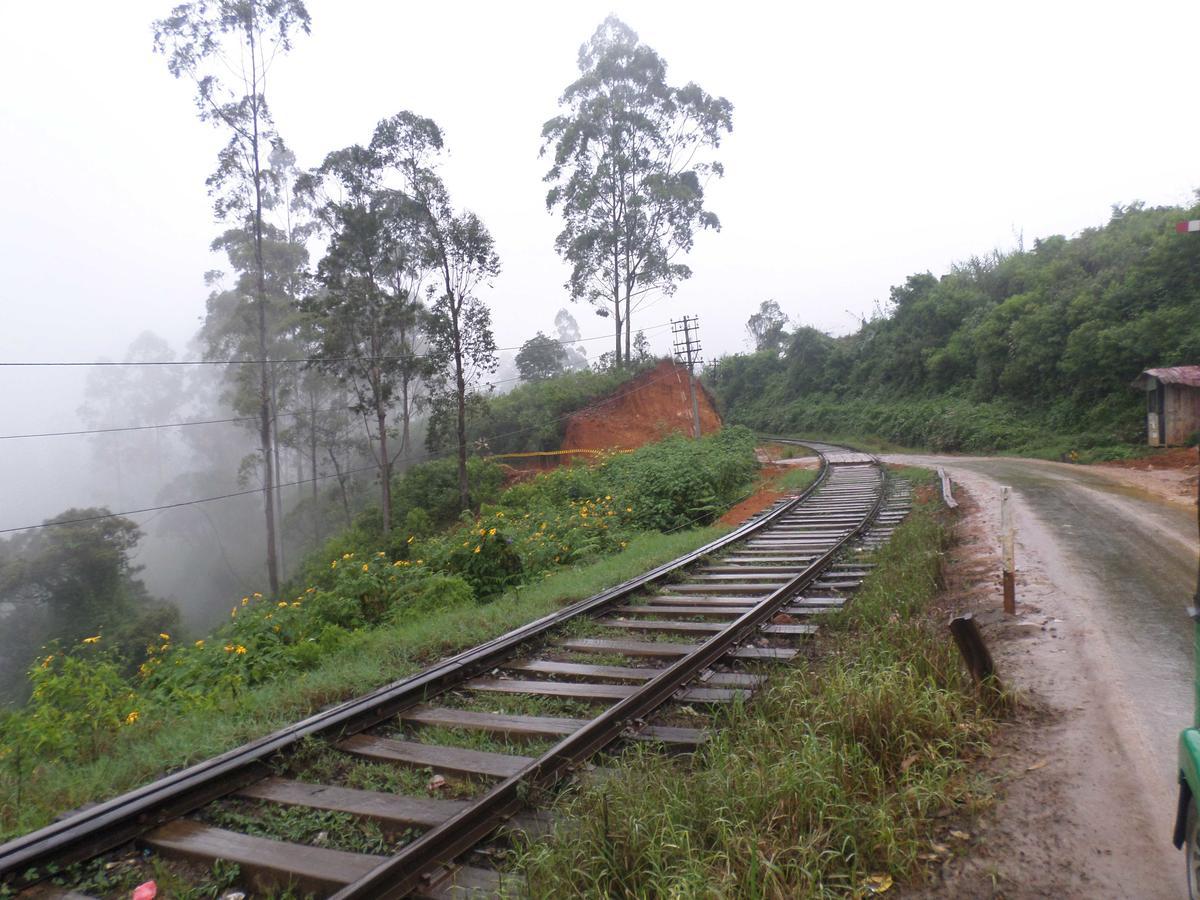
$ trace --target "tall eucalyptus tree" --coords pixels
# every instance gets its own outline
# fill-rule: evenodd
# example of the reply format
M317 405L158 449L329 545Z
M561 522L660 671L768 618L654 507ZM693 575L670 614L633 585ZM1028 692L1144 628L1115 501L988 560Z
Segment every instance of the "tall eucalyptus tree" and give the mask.
M386 162L373 148L355 145L330 153L322 164L301 187L319 199L315 210L329 237L327 252L316 270L320 289L304 303L313 329L315 366L335 376L353 392L355 410L363 415L379 474L384 532L390 531L392 522L391 477L396 456L408 449L409 426L419 384L428 366L421 351L426 314L419 297L419 287L427 268L423 243L423 223L420 210L404 192L386 184ZM398 449L389 444L389 414L400 403L403 428Z
M446 438L444 422L453 416L461 508L470 508L470 494L467 470L466 409L478 392L481 378L498 368L490 311L474 292L499 274L500 263L492 237L481 220L472 212L455 210L445 186L435 169L443 146L443 135L434 121L405 111L378 124L370 147L403 178L403 188L412 203L420 229L425 264L433 273L438 286L429 285L430 306L427 330L432 414L427 440L435 446Z
M559 101L564 112L543 124L543 154L552 149L553 164L544 180L551 184L546 207L561 209L565 224L556 241L556 249L572 268L566 286L573 300L586 300L603 316L612 316L615 334L614 364L621 367L632 355L632 314L654 291L669 296L692 271L677 259L692 249L696 228L720 229L718 217L704 207L704 188L710 177L723 175L721 163L706 158L719 144L723 133L732 131L732 104L724 98L711 96L694 83L674 88L666 82L666 62L619 19L609 16L578 53L579 78L567 87Z
M218 156L218 167L207 181L218 218L235 222L251 236L254 256L252 288L257 314L258 387L268 578L272 594L279 588L274 497L275 487L270 380L268 368L268 294L264 244L264 204L267 185L265 174L269 152L278 139L266 99L267 78L274 58L290 49L295 32L309 33L310 18L302 0L196 0L176 6L168 16L153 23L155 51L165 54L170 74L194 81L199 117L228 133L229 140Z

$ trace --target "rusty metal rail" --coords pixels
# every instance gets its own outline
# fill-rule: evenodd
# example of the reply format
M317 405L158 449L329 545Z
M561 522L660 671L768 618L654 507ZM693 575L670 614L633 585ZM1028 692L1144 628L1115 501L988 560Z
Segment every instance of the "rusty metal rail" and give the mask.
M450 658L423 671L0 846L0 884L20 885L27 871L89 859L139 838L162 851L192 839L158 827L235 792L260 790L254 783L270 784L268 761L310 736L345 740L394 718L415 719L419 704L449 690L562 691L564 685L619 699L591 720L538 720L565 737L538 758L503 757L505 777L463 809L447 815L390 858L345 853L343 872L322 880L319 871L308 883L339 898L394 897L430 892L432 876L446 877L448 865L519 811L530 789L552 786L590 756L623 737L683 732L688 729L642 728L646 718L669 701L689 698L721 699L738 691L688 688L700 676L712 677L714 665L736 658L786 658L788 651L744 646L748 640L765 634L799 636L816 631L812 625L768 625L780 611L812 612L840 602L837 595L813 601L811 610L787 608L810 585L835 595L863 573L843 567L842 579L828 574L839 553L872 526L885 502L886 478L874 458L831 445L808 443L821 456L821 469L814 484L719 539L647 573ZM678 633L705 639L695 644L616 642L626 654L678 659L658 669L576 666L580 670L611 670L612 681L645 680L637 686L609 686L556 681L493 682L477 676L513 665L516 655L576 618L615 612L627 614L598 624L613 628ZM643 607L626 602L663 586L687 568L729 550L724 559L706 565L687 582L666 586L673 594L651 594ZM523 662L526 672L568 671L572 664ZM755 676L722 673L713 684L753 684ZM270 851L268 840L245 852L244 867L256 872L254 854ZM587 652L601 652L606 641L566 641ZM902 510L883 522L874 539L883 540ZM666 615L666 619L642 620L644 614Z

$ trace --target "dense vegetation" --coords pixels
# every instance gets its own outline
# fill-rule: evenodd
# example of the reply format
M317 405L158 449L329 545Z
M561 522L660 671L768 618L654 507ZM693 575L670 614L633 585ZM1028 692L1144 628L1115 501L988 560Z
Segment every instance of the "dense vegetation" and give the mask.
M162 740L174 755L198 752L194 747L176 745L172 732L196 716L223 716L228 709L254 710L252 692L321 671L347 654L360 653L380 628L412 652L405 659L405 672L434 644L440 653L447 638L431 641L429 628L451 616L474 620L472 627L459 626L451 642L481 639L480 628L493 621L511 628L536 612L521 605L520 596L557 575L609 557L620 557L632 544L657 551L681 547L665 534L707 524L744 493L757 468L752 434L744 428L733 428L699 441L676 438L586 465L564 467L502 490L497 466L474 461L473 485L484 486L479 515L458 516L456 464L451 460L416 467L397 479L393 495L414 530L386 538L368 524L351 529L309 559L302 569L306 580L294 583L283 597L245 596L235 602L226 623L204 639L183 641L166 629L157 635L134 672L129 658L105 629L65 648L48 651L28 669L33 696L25 707L0 716L0 836L33 826L71 790L90 792L131 785L107 784L101 776L109 750ZM62 765L94 764L99 782L86 789L64 773ZM495 616L486 610L509 590L523 587ZM380 663L375 683L389 671ZM29 806L30 794L47 801ZM363 690L357 680L343 689Z
M486 446L487 451L495 454L531 451L556 450L560 447L568 419L571 413L610 394L637 374L652 361L648 357L630 364L627 368L594 371L588 369L562 374L521 385L506 394L488 399L477 406L468 422L468 437L474 446Z
M776 677L752 705L732 709L725 724L689 765L653 752L633 753L615 767L623 775L590 782L560 799L555 833L530 847L521 861L534 897L693 896L768 897L863 895L888 887L892 876L910 878L918 872L936 829L954 827L934 819L948 808L975 801L966 761L983 746L988 724L944 630L944 619L930 607L939 583L940 552L949 536L927 505L919 507L875 558L878 567L846 610L832 618L815 664L796 667Z
M1110 222L1069 239L1059 235L1036 241L1030 250L973 259L939 278L925 272L891 289L889 309L846 337L834 338L807 326L783 337L783 353L768 349L721 359L705 373L730 418L766 431L861 435L940 450L1028 450L1059 453L1074 449L1128 446L1142 439L1142 397L1129 383L1145 367L1200 363L1200 246L1192 236L1175 234L1174 222L1200 214L1200 209L1146 208L1136 204L1114 209Z

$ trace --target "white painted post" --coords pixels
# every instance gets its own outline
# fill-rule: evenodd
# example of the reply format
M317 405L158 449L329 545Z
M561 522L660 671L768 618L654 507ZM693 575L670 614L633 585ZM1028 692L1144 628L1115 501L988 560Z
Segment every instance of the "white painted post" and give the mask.
M1001 533L1002 555L1003 609L1006 614L1014 615L1016 611L1015 600L1015 532L1010 501L1011 497L1010 487L1002 487L1001 504Z

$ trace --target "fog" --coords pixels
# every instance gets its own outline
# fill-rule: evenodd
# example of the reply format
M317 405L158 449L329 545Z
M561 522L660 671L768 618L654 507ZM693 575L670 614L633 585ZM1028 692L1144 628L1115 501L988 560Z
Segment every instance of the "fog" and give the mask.
M853 329L909 272L942 271L957 259L1103 223L1113 202L1184 203L1196 185L1194 87L1187 73L1200 7L1186 3L1105 4L737 4L600 2L499 4L456 2L427 5L311 0L313 30L271 72L270 98L279 129L306 168L332 149L368 139L377 120L405 108L431 116L444 128L450 152L444 175L457 201L477 212L495 235L504 271L484 297L493 311L498 344L516 347L539 329L551 334L567 271L552 249L560 220L546 212L539 130L575 73L576 50L608 12L616 12L668 61L671 82L694 81L734 103L734 129L719 153L728 174L707 193L723 229L701 235L688 259L694 273L674 297L654 300L634 318L660 353L668 349L668 319L699 314L706 358L746 349L745 320L761 301L774 297L794 320L838 334ZM120 360L138 346L189 360L203 352L192 343L205 311L204 271L224 264L207 249L218 230L204 186L224 137L196 119L190 85L174 80L151 50L150 24L169 2L26 4L7 8L0 46L1 309L0 362ZM233 424L103 435L0 440L0 530L31 524L69 508L105 505L119 512L245 490L238 462L257 445L252 431ZM0 368L4 435L230 417L214 370L205 367L153 371L50 366ZM260 501L252 496L133 516L148 534L137 555L151 592L177 601L195 628L209 623L230 599L263 585ZM605 335L609 322L574 306L584 337Z

